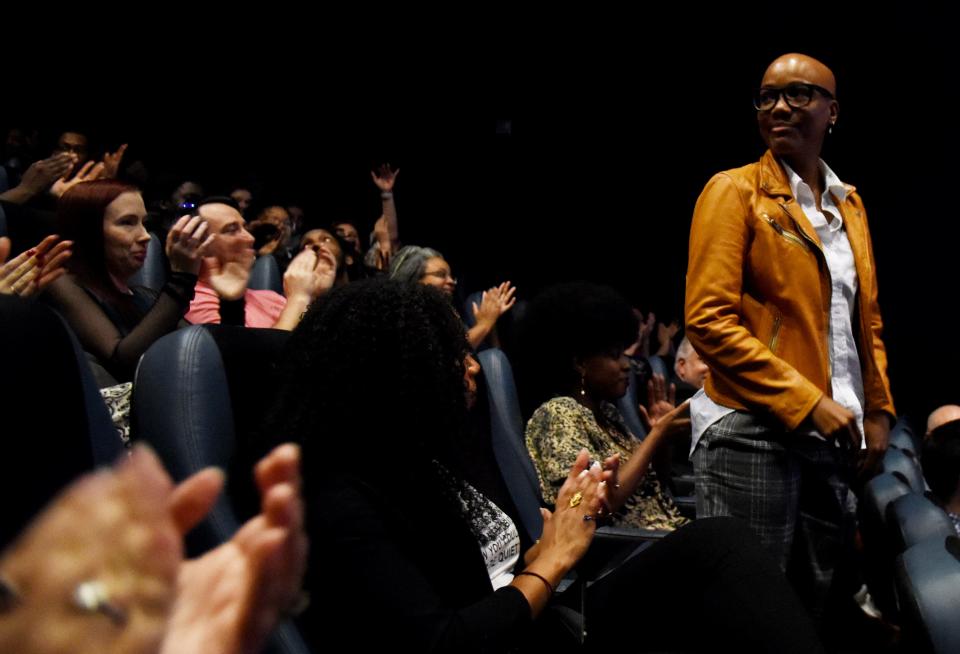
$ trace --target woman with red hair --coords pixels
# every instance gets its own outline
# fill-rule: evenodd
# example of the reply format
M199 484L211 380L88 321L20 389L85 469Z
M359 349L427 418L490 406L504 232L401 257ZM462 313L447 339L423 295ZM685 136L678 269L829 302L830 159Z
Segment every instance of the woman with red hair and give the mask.
M206 223L197 216L183 216L169 232L165 248L170 267L169 278L159 292L128 284L127 280L143 266L150 237L143 224L147 214L141 194L135 187L115 180L97 180L76 185L61 197L58 206L59 234L73 242L73 255L68 266L69 273L49 286L49 293L55 306L64 316L93 360L93 368L101 388L132 380L138 359L154 341L177 327L192 299L202 254L209 241Z

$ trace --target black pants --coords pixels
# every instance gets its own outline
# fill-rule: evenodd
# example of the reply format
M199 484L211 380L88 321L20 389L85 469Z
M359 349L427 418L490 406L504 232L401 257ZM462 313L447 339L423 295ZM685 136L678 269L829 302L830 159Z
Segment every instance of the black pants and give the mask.
M618 569L586 587L586 642L591 649L611 651L611 647L623 647L633 651L725 651L748 652L822 652L813 624L776 563L745 524L731 517L700 519L680 529L623 563ZM546 617L544 629L556 629L555 617Z

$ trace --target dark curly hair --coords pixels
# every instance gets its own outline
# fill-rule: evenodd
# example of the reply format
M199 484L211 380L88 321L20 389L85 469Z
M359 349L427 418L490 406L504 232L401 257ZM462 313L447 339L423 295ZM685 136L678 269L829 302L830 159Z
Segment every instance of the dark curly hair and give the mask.
M624 349L637 338L638 322L628 301L612 287L587 282L569 282L548 287L531 302L521 327L520 340L522 354L518 363L518 374L524 413L529 416L541 403L554 396L571 394L578 386L580 378L574 368L574 360L606 352L614 348Z
M452 461L455 438L463 427L466 410L464 390L464 358L468 350L464 329L445 296L430 286L405 284L384 279L367 279L341 286L313 306L290 338L285 355L283 383L271 419L275 432L303 444L306 460L316 461L318 450L360 470L372 483L400 469L416 469L430 464L431 460Z

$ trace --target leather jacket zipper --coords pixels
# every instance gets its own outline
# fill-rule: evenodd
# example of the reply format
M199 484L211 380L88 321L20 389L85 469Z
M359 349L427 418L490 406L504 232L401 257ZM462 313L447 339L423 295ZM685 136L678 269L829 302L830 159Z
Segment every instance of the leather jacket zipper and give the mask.
M806 242L792 233L786 230L777 222L772 218L765 214L764 215L765 219L781 237L806 249L807 245Z
M826 273L828 282L828 298L827 314L826 346L828 371L828 379L832 381L832 363L830 343L830 330L832 311L832 277L828 266L826 262L825 254L822 249L802 228L796 219L791 213L784 203L779 203L780 208L793 220L797 227L797 230L815 249L819 253L823 263L823 267Z
M775 318L771 337L767 347L775 354L778 343L780 330L782 321L782 316L778 314Z

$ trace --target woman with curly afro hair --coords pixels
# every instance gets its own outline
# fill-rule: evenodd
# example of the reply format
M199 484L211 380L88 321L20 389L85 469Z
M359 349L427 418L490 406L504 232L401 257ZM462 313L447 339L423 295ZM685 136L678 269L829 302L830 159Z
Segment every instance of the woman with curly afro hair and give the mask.
M578 645L553 608L565 599L555 588L590 546L611 474L589 465L586 451L579 454L558 494L556 511L543 510L544 524L538 543L522 549L515 520L467 481L458 442L479 367L469 352L462 325L443 294L430 286L375 279L346 284L314 304L290 339L279 403L273 412L278 434L302 443L307 527L312 543L306 583L312 601L298 623L315 651L327 650L331 642L348 642L355 651L479 652L568 650ZM744 651L818 651L810 630L775 564L751 561L758 546L745 543L731 520L701 522L679 538L670 535L597 584L597 645L625 643L622 625L649 615L652 626L682 601L713 634L712 641L731 642ZM693 588L693 599L665 592L649 602L635 589L644 582L666 587L665 570L685 593Z
M555 285L541 293L531 304L525 325L525 350L531 359L526 370L532 371L540 382L538 392L532 393L538 401L545 400L533 413L526 430L526 443L540 478L543 497L548 504L553 504L564 481L565 473L581 449L587 449L594 460L605 460L605 467L615 471L618 484L609 491L609 504L613 524L649 529L673 530L687 522L657 478L650 462L653 454L675 428L674 421L684 405L656 421L642 442L630 432L614 403L627 392L630 367L625 348L636 339L637 320L626 300L612 288L583 282Z

